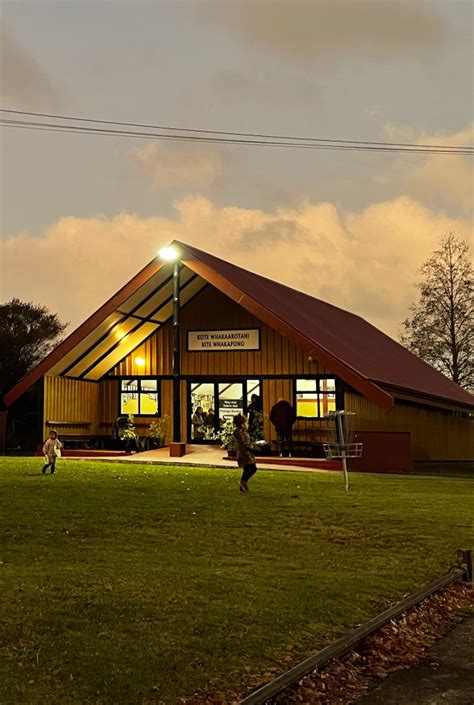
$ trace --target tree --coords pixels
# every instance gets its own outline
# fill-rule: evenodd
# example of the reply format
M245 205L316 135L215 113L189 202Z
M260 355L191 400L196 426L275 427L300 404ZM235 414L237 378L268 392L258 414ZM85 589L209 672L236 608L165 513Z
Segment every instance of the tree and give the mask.
M401 342L410 350L464 388L469 389L474 388L474 318L473 295L473 273L468 244L449 231L440 241L440 246L423 265L419 271L423 278L416 285L420 293L419 301L410 305L411 316L404 321Z
M59 335L66 329L66 324L61 323L57 315L50 313L46 307L20 301L14 298L5 304L0 304L0 403L5 393L23 376L28 372L44 357L48 354L57 343Z

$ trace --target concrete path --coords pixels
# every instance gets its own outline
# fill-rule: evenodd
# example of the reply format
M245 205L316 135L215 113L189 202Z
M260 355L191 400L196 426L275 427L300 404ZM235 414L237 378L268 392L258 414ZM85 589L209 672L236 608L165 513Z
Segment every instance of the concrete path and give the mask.
M454 628L449 634L438 641L428 652L427 659L418 666L392 674L377 687L359 700L357 705L474 705L474 614Z
M236 460L224 460L226 452L217 446L207 445L196 445L188 444L186 456L171 459L168 447L122 456L81 457L64 456L62 460L87 460L87 462L108 462L179 466L222 468L232 469L236 467ZM288 465L261 463L257 457L257 468L276 471L281 470L295 472L334 472L334 469L329 470Z

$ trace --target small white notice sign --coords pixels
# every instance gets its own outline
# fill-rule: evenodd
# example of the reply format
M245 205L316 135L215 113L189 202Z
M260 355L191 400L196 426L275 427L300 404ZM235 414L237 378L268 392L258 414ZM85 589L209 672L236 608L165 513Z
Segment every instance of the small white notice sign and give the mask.
M217 351L239 351L260 350L260 333L259 329L241 329L239 330L222 330L200 331L188 331L188 351L210 352Z

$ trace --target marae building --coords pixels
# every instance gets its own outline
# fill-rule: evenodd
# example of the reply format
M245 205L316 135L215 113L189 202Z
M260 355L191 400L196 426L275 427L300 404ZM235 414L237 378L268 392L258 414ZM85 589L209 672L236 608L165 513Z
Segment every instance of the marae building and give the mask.
M213 442L222 421L240 411L246 413L252 393L262 400L265 439L274 441L275 433L267 417L273 404L283 396L296 407L295 441L315 446L326 439L328 424L325 414L337 408L356 412L357 437L364 442L364 455L359 468L408 470L412 461L466 461L474 459L474 397L359 316L231 264L182 242L173 243L179 254L179 327L180 343L179 384L181 438L189 443L198 441L193 436L192 415L197 406L215 410L214 426L200 442ZM11 424L28 416L27 434L32 442L39 444L53 427L62 435L108 440L118 415L133 413L138 432L144 435L150 422L166 415L173 417L173 264L156 258L137 274L4 396Z

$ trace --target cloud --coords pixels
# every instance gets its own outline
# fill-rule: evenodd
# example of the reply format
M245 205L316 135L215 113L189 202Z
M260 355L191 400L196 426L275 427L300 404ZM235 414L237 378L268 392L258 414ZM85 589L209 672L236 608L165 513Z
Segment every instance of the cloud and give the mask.
M44 304L75 326L106 300L153 257L160 245L176 238L261 274L294 287L359 314L395 337L415 292L413 287L419 267L437 246L437 237L450 229L467 241L473 236L470 219L451 218L441 211L431 210L406 196L378 203L361 210L345 213L331 203L304 203L297 208L268 211L229 207L219 208L207 198L190 196L175 203L176 219L158 217L142 219L134 215L122 214L110 220L103 218L63 218L39 236L24 234L11 237L0 246L0 260L3 264L3 299L15 296Z
M53 85L50 79L35 60L24 50L8 32L4 26L0 25L0 76L2 103L4 107L13 109L42 111L56 110L61 108L63 101L58 91Z
M130 155L133 162L152 182L155 188L161 188L181 186L198 186L200 190L217 182L222 175L223 167L221 152L213 148L208 148L186 144L172 143L161 143L155 141L132 151Z
M251 46L267 48L276 54L295 59L317 59L322 57L337 58L343 55L388 56L405 51L413 53L437 48L447 35L447 28L435 8L427 3L416 1L391 0L387 2L368 0L280 0L272 2L252 2L243 0L219 1L205 3L199 10L209 22L223 26Z
M474 187L474 168L472 157L436 155L425 157L410 156L398 158L382 179L385 183L398 184L401 192L410 194L428 204L436 203L441 207L468 214L473 213L474 203L473 199ZM411 127L407 128L398 127L388 123L385 127L385 133L391 141L433 145L462 146L474 146L474 123L455 133L427 133Z

